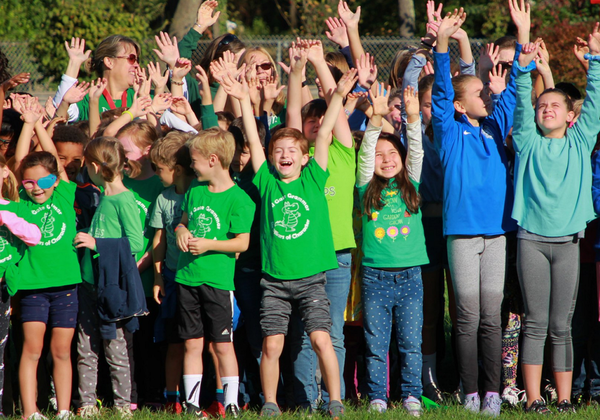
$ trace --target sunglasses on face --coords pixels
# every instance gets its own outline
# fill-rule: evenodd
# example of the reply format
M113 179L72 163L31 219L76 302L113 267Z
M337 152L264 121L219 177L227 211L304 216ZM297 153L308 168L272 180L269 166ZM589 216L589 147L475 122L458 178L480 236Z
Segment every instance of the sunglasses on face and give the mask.
M113 58L127 59L127 61L130 65L134 65L135 63L139 63L139 60L137 55L132 53L126 56L116 56Z
M25 189L30 190L34 189L36 185L42 189L47 189L53 186L57 179L56 175L52 174L48 175L37 180L22 180L22 184Z
M272 64L269 62L264 62L266 63L258 64L257 65L257 69L261 69L264 71L268 71L272 68Z
M217 48L227 45L235 40L239 39L236 36L232 34L228 34L220 41Z

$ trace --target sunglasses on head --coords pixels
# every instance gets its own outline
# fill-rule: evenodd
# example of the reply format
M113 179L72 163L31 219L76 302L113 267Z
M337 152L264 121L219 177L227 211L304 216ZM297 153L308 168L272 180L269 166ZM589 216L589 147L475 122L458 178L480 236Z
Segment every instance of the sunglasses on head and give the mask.
M263 71L267 71L271 69L272 68L272 64L269 62L264 62L266 63L258 64L257 65L257 69L259 68L263 70Z
M235 40L238 40L237 36L236 36L232 34L228 34L219 42L218 47L219 49L219 47L227 45Z
M51 188L57 180L57 176L53 174L49 174L49 175L41 178L37 180L22 180L22 184L25 189L30 190L34 189L36 185L40 188L45 189Z
M126 56L116 56L113 58L127 59L127 61L130 65L134 65L135 63L139 63L139 60L137 55L132 53Z

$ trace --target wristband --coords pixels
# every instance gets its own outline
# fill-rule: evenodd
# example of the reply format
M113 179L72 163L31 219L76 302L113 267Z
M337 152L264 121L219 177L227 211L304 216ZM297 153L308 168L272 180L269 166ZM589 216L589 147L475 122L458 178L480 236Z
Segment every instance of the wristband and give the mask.
M585 59L589 61L600 61L600 55L593 55L589 53L585 53L587 54L584 54L584 59Z
M178 86L183 86L184 84L183 80L182 82L179 82L172 80L171 79L171 83Z
M124 115L126 114L130 116L132 122L135 118L133 114L128 110L125 111L121 114Z
M425 47L426 49L431 50L433 49L433 45L429 44L424 41L421 41L421 46Z
M524 73L528 73L537 68L536 65L535 60L533 60L525 67L523 67L518 64L518 61L514 61L513 64L517 69Z
M178 229L182 228L186 228L186 226L185 225L180 223L181 224L179 224L175 227L174 231L175 233Z
M201 25L199 25L196 21L193 26L195 26L202 30L203 29Z
M304 87L308 86L308 84L307 80L304 80L302 83L302 87Z

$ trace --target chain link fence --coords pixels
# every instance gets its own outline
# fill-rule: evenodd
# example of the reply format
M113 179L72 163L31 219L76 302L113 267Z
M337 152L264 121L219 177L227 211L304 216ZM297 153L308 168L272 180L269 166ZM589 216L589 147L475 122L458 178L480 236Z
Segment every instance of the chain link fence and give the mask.
M12 75L22 72L30 72L32 82L22 89L32 92L53 90L60 79L60 75L45 76L40 64L32 54L28 42L8 42L0 41L0 48L9 60ZM382 37L362 37L362 43L365 51L375 56L376 63L378 67L378 80L387 82L391 68L392 60L398 51L413 46L418 46L421 40L417 39ZM288 48L295 39L291 36L266 36L262 37L249 37L242 39L247 46L257 46L262 47L268 51L276 62L282 61L288 63ZM144 65L150 61L160 61L152 49L157 47L153 39L142 41L142 54L141 61ZM197 64L210 42L201 40L192 57L192 61ZM485 41L481 40L471 40L473 55L478 60L481 48ZM326 38L322 38L325 53L337 50L337 46ZM457 62L459 55L458 46L455 42L450 44L450 52L452 61ZM312 66L307 66L307 78L310 82L316 77ZM287 75L278 67L282 83L287 83ZM84 79L92 77L83 73ZM65 61L64 65L66 70L67 63Z

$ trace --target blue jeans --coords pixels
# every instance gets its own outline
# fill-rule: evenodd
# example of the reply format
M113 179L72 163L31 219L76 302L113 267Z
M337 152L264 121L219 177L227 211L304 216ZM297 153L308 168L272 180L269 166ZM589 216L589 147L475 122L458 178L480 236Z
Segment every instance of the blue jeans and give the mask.
M367 380L370 400L379 399L387 401L387 359L390 343L392 320L396 323L397 344L400 356L401 398L413 397L420 398L422 393L421 371L422 367L422 356L421 351L423 315L423 289L420 267L413 267L401 271L393 272L363 266L362 302L363 306L363 319L366 344L366 358Z
M339 268L326 272L326 283L325 288L330 304L330 313L332 321L332 325L330 334L332 342L338 361L340 373L341 399L345 399L345 389L343 377L345 358L345 353L343 329L345 321L344 317L351 280L351 254L347 252L338 252L337 256ZM295 371L294 396L296 405L303 408L317 408L318 388L316 381L317 358L299 317L295 317L295 322L291 323L290 331L292 347L292 357ZM323 383L322 384L322 398L327 404L329 399Z

